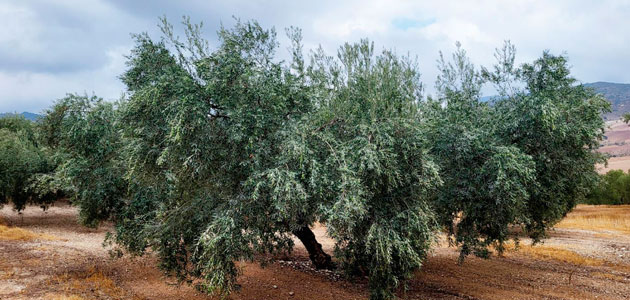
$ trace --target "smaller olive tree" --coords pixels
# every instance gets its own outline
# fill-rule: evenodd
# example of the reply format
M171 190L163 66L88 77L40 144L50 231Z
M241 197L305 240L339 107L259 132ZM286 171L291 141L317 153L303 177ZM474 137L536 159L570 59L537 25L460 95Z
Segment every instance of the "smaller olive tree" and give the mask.
M39 125L42 142L49 148L56 163L56 168L50 173L39 176L35 187L43 191L50 190L63 190L71 197L71 201L80 208L80 221L84 224L92 227L97 226L99 222L108 218L119 208L126 193L126 182L123 177L124 168L119 158L120 136L115 126L115 104L107 102L95 96L90 97L73 94L57 101L51 109L47 110Z
M49 193L41 193L33 188L33 184L38 174L50 171L51 165L47 153L42 150L38 142L36 131L36 125L32 122L20 116L9 116L0 119L0 205L11 202L17 210L22 210L27 203L37 203L44 207L56 198Z
M605 125L601 115L610 109L608 102L571 78L566 57L544 52L540 59L518 66L514 65L515 48L507 42L505 47L495 53L499 63L491 70L474 68L459 45L451 63L441 59L439 64L441 72L437 82L438 97L429 101L423 114L428 120L427 132L432 144L432 153L440 164L442 177L445 183L438 192L435 205L441 224L449 231L453 243L461 248L460 260L472 253L486 258L492 246L502 252L505 240L518 238L511 229L518 225L536 242L545 237L546 231L563 217L582 199L586 196L597 180L595 165L605 161L605 157L595 151L603 137ZM486 83L492 83L500 94L489 102L481 101L481 86Z

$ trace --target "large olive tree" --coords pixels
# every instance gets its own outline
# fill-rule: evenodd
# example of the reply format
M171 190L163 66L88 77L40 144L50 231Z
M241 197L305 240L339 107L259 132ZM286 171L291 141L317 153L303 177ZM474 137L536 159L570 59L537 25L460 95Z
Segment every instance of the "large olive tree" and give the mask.
M335 238L337 259L348 272L369 274L374 298L389 298L400 282L420 266L432 241L437 223L428 202L429 194L440 182L436 166L428 156L424 136L417 122L422 90L416 65L409 58L400 58L388 50L376 56L368 41L341 47L336 58L327 56L320 51L312 55L310 63L305 62L301 50L299 29L287 30L293 44L291 64L287 64L274 57L277 46L275 31L262 29L257 23L239 23L232 29L220 29L220 45L212 52L199 35L199 28L187 23L187 43L174 38L170 24L163 23L164 40L156 43L146 35L136 35L137 45L130 57L128 70L121 78L128 88L129 97L121 106L120 117L130 190L129 201L117 216L117 242L140 254L149 245L159 254L163 267L185 278L203 276L207 291L230 292L239 272L234 261L254 258L261 254L291 251L294 235L304 244L316 268L330 268L334 265L329 254L325 253L309 227L316 222L326 223L330 237Z

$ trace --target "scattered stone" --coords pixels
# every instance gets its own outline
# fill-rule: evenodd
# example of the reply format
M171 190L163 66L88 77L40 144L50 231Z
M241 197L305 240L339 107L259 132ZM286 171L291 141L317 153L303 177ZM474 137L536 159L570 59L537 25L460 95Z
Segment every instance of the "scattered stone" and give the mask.
M289 293L290 296L293 296L294 294L293 290L292 292L291 290Z
M342 273L338 270L329 270L323 269L319 270L314 267L310 261L294 261L282 260L278 260L275 262L285 267L289 267L295 270L318 275L325 277L331 281L340 281L342 278Z
M277 285L273 285L273 288L276 289L279 287Z

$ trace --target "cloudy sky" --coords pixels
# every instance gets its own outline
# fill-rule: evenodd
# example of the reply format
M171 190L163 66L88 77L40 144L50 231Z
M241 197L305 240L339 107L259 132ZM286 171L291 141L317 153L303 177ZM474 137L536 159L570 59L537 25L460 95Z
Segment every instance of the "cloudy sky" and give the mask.
M604 81L630 83L630 1L394 1L390 0L328 1L188 1L64 0L0 0L0 112L26 111L39 112L69 92L95 94L106 99L119 99L124 89L117 78L125 69L125 56L133 46L130 33L146 32L158 38L158 16L164 15L175 24L186 14L195 22L203 21L207 39L214 43L217 29L221 23L228 27L234 23L232 15L244 20L257 19L264 27L275 27L280 34L290 25L302 28L306 50L321 45L331 54L343 42L368 37L375 42L377 49L392 48L401 54L417 56L428 93L432 93L436 75L436 60L441 49L446 55L454 49L455 41L460 41L475 64L488 65L494 61L493 51L509 38L516 46L519 62L532 61L548 48L554 54L567 53L575 76L583 82ZM288 46L285 42L280 48L281 55Z

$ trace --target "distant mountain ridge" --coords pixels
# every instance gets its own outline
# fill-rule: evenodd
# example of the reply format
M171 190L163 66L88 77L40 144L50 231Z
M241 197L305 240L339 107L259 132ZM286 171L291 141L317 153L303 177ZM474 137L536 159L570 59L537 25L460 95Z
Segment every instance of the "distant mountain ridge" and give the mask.
M593 83L586 83L585 86L593 88L596 92L600 94L610 102L612 111L604 115L605 120L615 120L620 118L623 113L630 112L630 84L615 83L607 82L595 82Z
M0 113L0 118L2 118L15 115L20 115L24 117L24 118L28 120L35 121L42 117L42 115L37 114L29 112L22 112L21 114L13 113Z

